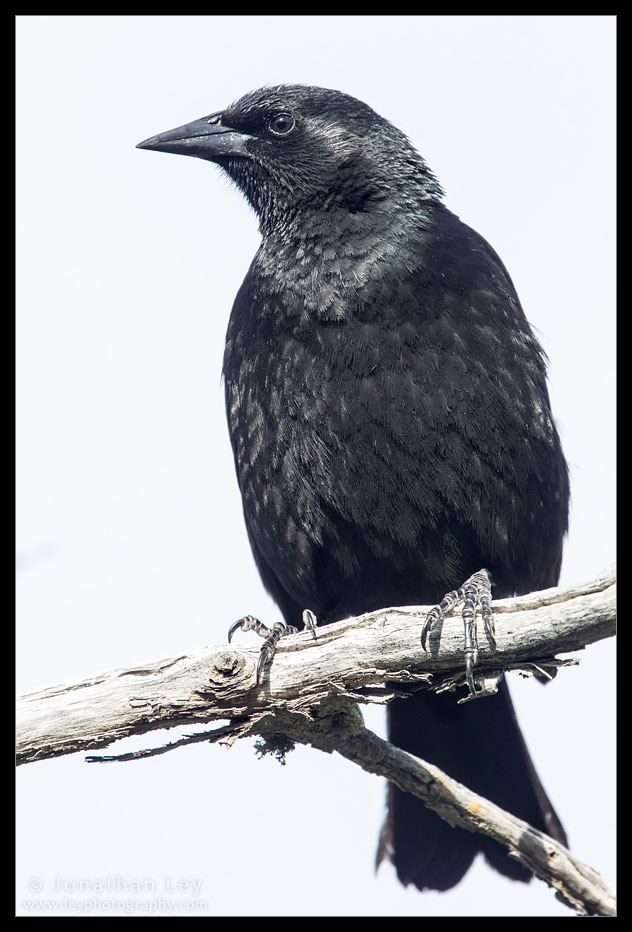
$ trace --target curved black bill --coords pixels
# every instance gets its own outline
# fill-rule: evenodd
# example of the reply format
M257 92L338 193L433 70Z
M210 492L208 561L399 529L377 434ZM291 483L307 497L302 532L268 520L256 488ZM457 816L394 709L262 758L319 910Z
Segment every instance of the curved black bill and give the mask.
M220 114L209 114L200 119L147 139L135 146L139 148L192 156L213 161L225 156L248 156L245 143L252 137L219 123Z

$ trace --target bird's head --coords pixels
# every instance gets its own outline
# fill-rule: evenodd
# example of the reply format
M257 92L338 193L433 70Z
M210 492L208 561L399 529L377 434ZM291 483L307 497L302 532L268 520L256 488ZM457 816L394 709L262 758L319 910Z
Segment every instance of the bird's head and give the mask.
M250 92L227 108L143 141L138 147L193 156L215 162L237 183L259 216L263 232L268 231L314 210L335 209L356 213L383 209L398 210L400 197L437 197L442 195L440 186L420 156L403 133L361 101L336 90L299 85L279 85Z

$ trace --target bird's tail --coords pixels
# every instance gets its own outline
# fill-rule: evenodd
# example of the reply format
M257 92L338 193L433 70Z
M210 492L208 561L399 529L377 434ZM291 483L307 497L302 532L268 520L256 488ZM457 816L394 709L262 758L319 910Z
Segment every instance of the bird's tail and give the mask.
M420 692L404 700L396 700L388 706L389 740L397 746L432 763L466 786L566 845L566 835L537 775L517 722L507 686L503 679L497 695L458 705L454 694L432 694ZM404 885L413 884L419 889L446 890L456 885L464 876L477 853L481 851L490 865L502 874L514 880L529 881L532 875L509 856L500 844L485 836L452 827L416 798L389 784L386 819L380 836L376 864L387 858L393 862L399 879Z

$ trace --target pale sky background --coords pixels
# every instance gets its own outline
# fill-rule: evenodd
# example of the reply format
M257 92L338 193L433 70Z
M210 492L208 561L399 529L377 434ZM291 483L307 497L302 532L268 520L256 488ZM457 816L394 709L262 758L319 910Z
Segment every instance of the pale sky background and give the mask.
M561 582L570 583L594 574L615 559L615 18L606 16L272 17L19 17L17 21L17 407L18 689L21 693L222 642L232 621L248 612L274 623L279 613L262 588L248 547L225 422L220 374L224 335L232 302L259 242L256 219L236 189L210 163L134 149L139 141L223 107L264 83L295 82L338 88L362 99L406 132L441 180L451 209L488 239L506 263L526 311L550 359L550 396L572 474L573 507ZM399 886L389 865L372 872L386 785L338 757L300 747L283 768L242 741L231 750L199 745L140 763L89 766L81 754L19 768L17 785L17 914L90 914L239 915L572 915L542 882L512 884L479 862L449 894L422 893ZM568 831L572 851L614 885L614 646L610 642L591 647L547 688L510 678L518 714L540 775ZM383 709L366 712L367 724L383 734ZM130 888L150 880L155 892L136 894ZM129 750L142 744L130 738L109 750ZM174 734L154 733L144 744L160 743Z

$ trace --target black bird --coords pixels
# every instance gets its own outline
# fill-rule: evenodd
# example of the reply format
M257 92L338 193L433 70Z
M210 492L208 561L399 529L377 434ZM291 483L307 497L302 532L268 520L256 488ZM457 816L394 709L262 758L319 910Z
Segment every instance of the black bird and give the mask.
M435 603L482 567L489 569L498 597L550 587L558 581L569 503L568 471L550 409L543 353L527 321L506 268L489 244L443 205L441 185L405 135L361 101L335 90L289 84L250 92L228 108L142 142L139 147L200 157L217 163L241 189L259 217L262 242L236 298L228 327L223 368L229 429L250 543L262 579L290 627L311 621L310 608L322 624L388 606ZM504 681L497 695L457 706L456 696L419 693L388 705L389 735L393 743L436 764L458 780L566 844L566 836L531 763ZM459 882L480 850L495 869L517 881L531 878L496 842L449 826L415 798L391 786L377 859L391 858L402 883L445 891ZM270 647L284 629L276 625Z

